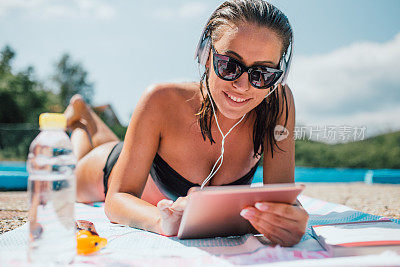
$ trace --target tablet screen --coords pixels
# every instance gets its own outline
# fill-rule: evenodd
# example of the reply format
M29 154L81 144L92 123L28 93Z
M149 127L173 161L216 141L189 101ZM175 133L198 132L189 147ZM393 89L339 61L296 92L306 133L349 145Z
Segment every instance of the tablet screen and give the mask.
M297 197L305 187L301 184L271 184L259 187L241 186L211 186L203 189L195 188L189 191L188 203L183 215L178 233L178 238L200 238L222 236L240 235L248 233L251 228L249 222L240 215L240 211L246 207L253 206L257 202L276 202L292 204L296 201Z

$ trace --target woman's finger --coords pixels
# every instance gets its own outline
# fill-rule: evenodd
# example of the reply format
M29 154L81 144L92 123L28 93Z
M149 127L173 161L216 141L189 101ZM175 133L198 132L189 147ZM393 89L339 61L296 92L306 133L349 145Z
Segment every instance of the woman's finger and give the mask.
M272 232L276 232L265 228L265 226L261 225L254 221L250 219L249 220L249 221L256 230L274 244L278 244L283 246L285 242L284 241L282 237L277 234L272 233Z
M291 246L298 243L297 237L293 235L289 232L277 226L267 223L260 223L256 221L254 221L250 219L249 221L258 232L262 234L266 237L272 242L278 244L282 246Z
M307 213L301 206L288 204L284 203L262 202L257 202L255 205L256 208L262 212L273 213L282 217L284 217L290 219L294 221L297 221L304 216L306 216Z
M185 209L187 204L187 197L180 197L172 204L171 209L177 212L178 212L182 213Z
M272 213L263 212L253 207L249 207L247 208L242 210L240 214L240 215L246 219L251 220L259 224L267 223L284 229L290 233L290 229L295 228L297 227L298 223L297 221L294 221L285 217L282 217Z
M185 203L184 201L186 200L181 200L174 202L172 200L162 199L164 200L160 200L157 204L157 207L160 211L163 218L166 219L172 219L176 221L177 220L182 216L186 201Z
M163 218L167 218L171 216L172 214L172 210L171 212L170 208L173 203L173 201L165 199L162 199L164 200L160 200L157 204L157 207L159 210Z
M173 200L164 199L160 200L157 204L157 206L160 210L161 209L169 208L173 203L173 201L171 201Z
M279 239L284 240L292 239L293 234L292 236L291 228L288 227L286 223L288 220L283 220L281 225L275 225L266 220L264 214L260 213L255 213L255 215L250 218L249 219L253 226L258 225L256 226L264 231L260 233L268 233L276 237L279 237Z
M301 231L301 227L289 219L272 214L258 211L257 209L251 207L244 209L240 214L249 221L258 232L262 234L268 238L273 242L275 242L283 246L290 246L298 243L303 235Z
M273 225L282 228L286 230L292 234L299 236L303 236L304 235L307 222L307 220L306 220L302 222L296 221L283 217L280 216L273 213L260 212L256 212L257 215L259 220Z

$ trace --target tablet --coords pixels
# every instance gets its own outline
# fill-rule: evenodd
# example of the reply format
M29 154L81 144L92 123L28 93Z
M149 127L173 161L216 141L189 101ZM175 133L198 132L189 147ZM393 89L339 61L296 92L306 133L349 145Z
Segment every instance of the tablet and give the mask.
M249 233L251 226L249 222L240 215L241 210L248 206L253 206L257 202L275 202L293 204L305 186L301 184L270 184L259 187L250 187L249 185L219 186L210 186L202 189L198 188L192 188L188 196L188 202L182 217L178 233L178 238L199 238L240 235Z

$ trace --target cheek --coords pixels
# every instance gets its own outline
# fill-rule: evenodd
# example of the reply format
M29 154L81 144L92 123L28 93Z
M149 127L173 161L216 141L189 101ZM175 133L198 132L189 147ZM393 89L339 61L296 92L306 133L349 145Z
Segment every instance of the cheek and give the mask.
M211 84L221 84L219 83L224 81L220 79L215 73L213 69L210 69L208 75L209 79L208 77L209 84L211 87Z
M213 72L209 74L208 85L209 83L209 88L214 98L218 97L222 90L228 86L229 86L229 82L227 81L222 80L217 76L215 74L212 70L209 70Z
M265 99L266 93L261 90L261 92L258 92L258 88L257 90L256 88L257 92L256 91L253 95L253 99L251 107L249 107L251 110L258 106L261 102Z
M253 109L259 105L264 99L263 97L257 97L256 99L255 97L251 107L249 108Z
M266 93L262 91L264 90L261 90L257 89L257 92L253 95L255 96L255 100L260 103L260 102L265 99Z

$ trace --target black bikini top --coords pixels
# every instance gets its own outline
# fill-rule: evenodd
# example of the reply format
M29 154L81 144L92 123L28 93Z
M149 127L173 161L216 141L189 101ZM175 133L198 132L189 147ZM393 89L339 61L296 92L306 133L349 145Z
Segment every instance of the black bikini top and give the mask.
M195 184L189 181L182 176L171 167L156 153L150 172L152 178L159 189L165 196L175 201L179 197L187 195L188 190L192 187L200 186L199 184ZM259 163L259 160L254 167L245 175L241 178L233 182L228 184L224 184L224 186L231 185L250 185Z

